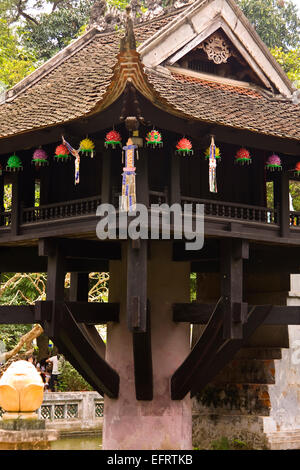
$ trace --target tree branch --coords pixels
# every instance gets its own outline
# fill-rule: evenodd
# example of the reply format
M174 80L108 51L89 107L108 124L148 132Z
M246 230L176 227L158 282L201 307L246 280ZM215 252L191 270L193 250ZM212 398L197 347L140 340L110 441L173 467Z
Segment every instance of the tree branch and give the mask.
M10 351L4 353L0 355L0 362L2 362L6 361L15 355L21 350L24 345L28 345L35 339L42 334L44 330L41 326L37 324L34 328L24 335L21 338L17 345Z

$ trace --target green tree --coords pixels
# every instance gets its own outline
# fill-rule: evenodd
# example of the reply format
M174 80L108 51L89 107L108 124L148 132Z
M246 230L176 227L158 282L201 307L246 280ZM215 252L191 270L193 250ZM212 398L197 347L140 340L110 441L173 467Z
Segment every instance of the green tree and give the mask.
M276 47L271 50L272 55L276 58L277 62L282 66L291 81L294 82L297 87L300 88L300 47L285 52L282 47Z
M266 45L271 49L277 47L282 48L285 52L292 48L296 48L300 46L300 21L295 3L291 0L237 0L238 4L251 23L255 28L257 32Z
M24 46L21 45L19 39L16 34L14 34L12 30L4 19L0 19L0 93L7 87L11 87L22 79L32 71L35 69L35 58L33 54L25 50Z

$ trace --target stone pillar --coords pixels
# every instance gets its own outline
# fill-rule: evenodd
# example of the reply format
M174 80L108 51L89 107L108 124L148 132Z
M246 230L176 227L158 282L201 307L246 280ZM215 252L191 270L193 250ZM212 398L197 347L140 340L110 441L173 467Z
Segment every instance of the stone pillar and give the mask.
M150 247L150 258L148 262L148 296L151 306L151 325L153 372L153 401L136 401L134 377L132 335L127 328L126 311L126 246L124 242L123 262L113 261L110 265L110 302L121 302L120 323L108 324L106 360L120 374L120 391L118 399L104 398L103 450L123 450L127 449L148 450L187 450L192 448L191 400L188 395L183 401L170 400L170 377L190 351L190 329L188 324L177 324L172 321L172 302L188 302L190 294L189 263L181 262L172 262L172 243L168 241L152 241Z

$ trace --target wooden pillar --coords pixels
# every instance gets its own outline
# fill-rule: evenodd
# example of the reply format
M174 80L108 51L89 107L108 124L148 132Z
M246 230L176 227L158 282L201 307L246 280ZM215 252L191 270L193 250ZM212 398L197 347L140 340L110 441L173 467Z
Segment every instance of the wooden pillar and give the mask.
M12 176L12 196L11 219L11 231L13 236L15 236L19 234L20 213L21 207L21 203L20 198L21 200L20 189L20 177L19 173L13 173Z
M64 286L65 276L64 257L61 251L55 241L48 248L47 287L46 296L48 300L53 300L52 313L51 323L47 329L47 334L52 338L56 336L56 331L59 327L59 324L56 320L55 316L57 312L56 307L56 301L64 301Z
M170 154L170 163L171 167L170 176L170 203L171 205L175 203L181 203L181 194L180 173L180 156L176 154L174 155Z
M102 154L102 171L101 192L101 203L103 204L112 202L111 201L111 167L112 151L110 150L105 150Z
M136 160L136 197L137 203L143 204L147 207L149 207L149 186L148 167L149 155L148 150L144 148L145 149L139 149L139 160Z
M89 273L83 273L73 272L70 276L70 286L69 301L88 301L89 285ZM103 358L105 357L105 345L97 330L94 325L79 324L79 326L86 339L90 342L99 355Z
M288 237L290 229L290 215L289 204L290 206L289 197L289 176L287 172L282 172L280 176L281 176L280 181L280 232L282 237Z
M128 240L127 249L127 313L128 327L130 331L142 332L146 332L147 326L146 315L147 317L147 240Z
M248 305L243 302L243 259L247 259L249 256L249 245L247 241L236 239L225 239L221 241L221 294L225 300L224 319L224 324L223 337L230 339L243 337L243 324L247 318Z

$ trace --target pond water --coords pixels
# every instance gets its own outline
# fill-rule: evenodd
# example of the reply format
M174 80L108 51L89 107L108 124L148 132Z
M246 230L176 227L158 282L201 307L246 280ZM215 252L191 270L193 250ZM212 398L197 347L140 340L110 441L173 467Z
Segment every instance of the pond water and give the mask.
M51 442L51 450L102 450L102 436L83 436L79 437L77 436L75 437L69 437L61 438L56 441Z

